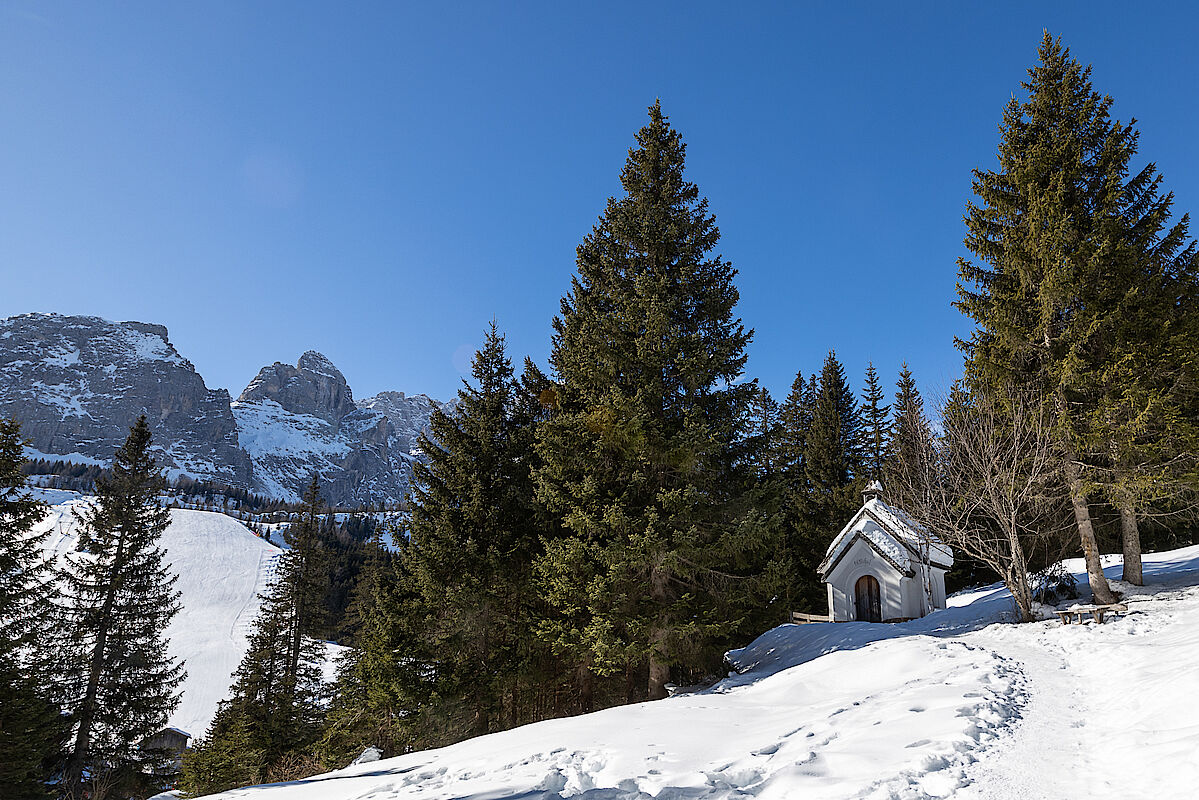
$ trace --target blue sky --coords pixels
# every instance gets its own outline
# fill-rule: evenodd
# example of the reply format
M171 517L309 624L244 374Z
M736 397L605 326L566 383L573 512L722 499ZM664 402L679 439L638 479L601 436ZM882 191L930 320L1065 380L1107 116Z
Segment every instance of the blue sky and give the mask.
M514 356L546 361L552 318L572 275L575 248L619 186L618 172L647 107L657 97L688 144L688 174L710 201L723 235L719 251L739 269L740 315L756 332L747 369L781 399L798 370L815 371L833 347L856 383L871 359L889 385L905 358L928 389L948 384L961 370L951 338L969 331L952 302L972 168L993 166L1000 111L1032 63L1043 28L1061 35L1080 60L1093 64L1096 87L1116 97L1115 115L1139 119L1142 159L1156 161L1183 210L1199 210L1199 50L1194 44L1199 12L1183 4L1077 3L369 3L232 2L75 4L8 0L0 9L0 316L43 310L163 323L209 384L238 393L261 366L317 348L341 367L359 398L387 388L448 398L490 318L497 318Z

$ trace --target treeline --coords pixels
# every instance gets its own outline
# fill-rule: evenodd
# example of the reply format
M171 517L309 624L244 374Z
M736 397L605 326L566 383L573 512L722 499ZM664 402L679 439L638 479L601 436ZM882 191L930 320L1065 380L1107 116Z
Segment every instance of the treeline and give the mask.
M166 494L180 503L193 503L198 507L226 512L234 510L281 519L301 511L303 504L254 493L242 488L180 474L165 483ZM105 467L94 464L85 464L57 459L34 458L26 461L20 470L41 487L90 493L94 491L97 479L105 474ZM336 510L349 514L361 515L395 511L385 504L374 504Z
M245 489L180 475L164 485L172 496L207 506L219 506L258 513L289 513L298 511L301 505L252 493ZM94 491L97 479L103 476L106 468L99 465L38 458L26 461L21 470L25 476L39 478L38 484L45 487L89 493Z

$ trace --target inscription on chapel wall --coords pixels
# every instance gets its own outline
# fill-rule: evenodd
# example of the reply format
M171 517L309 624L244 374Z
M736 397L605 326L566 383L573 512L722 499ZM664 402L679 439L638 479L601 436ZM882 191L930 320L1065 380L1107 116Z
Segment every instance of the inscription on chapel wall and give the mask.
M872 563L874 559L872 555L867 555L855 559L852 563L855 566L861 566L866 565Z

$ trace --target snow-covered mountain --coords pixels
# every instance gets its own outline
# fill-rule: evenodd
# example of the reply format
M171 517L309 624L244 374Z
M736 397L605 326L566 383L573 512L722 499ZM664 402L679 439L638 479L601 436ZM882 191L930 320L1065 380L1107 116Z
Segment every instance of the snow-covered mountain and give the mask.
M0 320L0 416L16 416L31 444L29 456L105 464L128 434L128 428L141 413L146 415L168 473L206 479L282 499L298 500L314 470L320 475L326 499L338 505L398 502L407 491L416 439L439 404L428 396L386 392L356 403L344 375L321 353L305 352L295 366L278 362L262 369L234 403L225 389L208 389L194 367L170 343L166 327L138 322L112 322L94 317L28 314Z
M128 435L129 427L141 413L146 415L156 443L162 450L161 461L170 471L247 488L250 484L251 460L241 448L227 390L208 389L193 365L178 353L161 325L133 322L115 323L93 317L67 317L50 314L28 314L0 320L0 416L18 418L35 454L90 463L106 463Z
M566 719L546 721L432 750L361 764L301 781L240 789L216 796L228 800L436 800L493 798L623 800L770 798L905 800L1049 800L1053 798L1193 798L1199 778L1199 554L1198 547L1145 556L1146 587L1119 584L1130 610L1100 625L1063 625L1056 620L1011 625L1011 596L998 585L950 598L949 608L903 624L835 623L779 626L729 657L734 668L729 677L706 690ZM1086 590L1086 569L1080 559L1065 563ZM1112 581L1119 575L1119 561L1104 559Z
M322 476L323 491L345 506L394 501L403 496L411 479L412 450L438 404L427 396L388 392L357 403L342 373L322 354L308 350L294 366L277 362L262 369L232 405L242 445L253 463L254 484L264 492L277 497L299 497L314 470Z

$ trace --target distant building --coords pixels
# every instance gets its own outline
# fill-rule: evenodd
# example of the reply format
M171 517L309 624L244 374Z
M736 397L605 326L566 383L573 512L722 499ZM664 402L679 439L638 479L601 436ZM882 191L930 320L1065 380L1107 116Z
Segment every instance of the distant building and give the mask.
M186 750L191 737L189 733L177 728L169 727L146 739L142 744L142 749L147 750L155 749L169 751L172 755L171 771L177 773L181 765L183 754Z
M921 617L936 609L945 607L945 573L953 564L953 551L901 510L882 502L882 485L874 480L864 493L863 505L830 545L818 572L827 586L830 619L835 622L851 621L892 622Z

